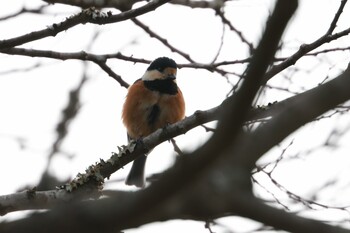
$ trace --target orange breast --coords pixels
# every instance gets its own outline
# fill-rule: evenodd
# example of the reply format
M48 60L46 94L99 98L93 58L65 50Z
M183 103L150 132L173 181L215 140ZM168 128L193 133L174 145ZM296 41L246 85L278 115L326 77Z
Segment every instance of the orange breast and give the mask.
M139 80L129 87L128 93L123 107L122 118L125 126L130 137L135 139L146 136L158 129L164 127L168 124L174 123L184 118L185 110L185 105L182 93L180 89L176 95L161 94L158 92L147 89L144 85L142 80ZM154 121L150 122L149 119L152 109L154 105L158 105L159 111Z

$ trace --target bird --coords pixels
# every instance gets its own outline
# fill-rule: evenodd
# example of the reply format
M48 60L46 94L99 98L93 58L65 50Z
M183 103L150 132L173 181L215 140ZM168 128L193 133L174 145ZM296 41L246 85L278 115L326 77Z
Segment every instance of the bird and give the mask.
M128 89L122 111L122 121L126 128L128 140L138 140L149 135L158 129L164 128L168 125L175 123L181 120L185 117L185 103L183 95L176 82L177 68L177 64L173 59L166 57L159 57L150 64L142 77L134 82ZM147 156L149 154L145 154L135 159L125 181L126 185L134 185L137 187L144 188L146 183L144 175Z

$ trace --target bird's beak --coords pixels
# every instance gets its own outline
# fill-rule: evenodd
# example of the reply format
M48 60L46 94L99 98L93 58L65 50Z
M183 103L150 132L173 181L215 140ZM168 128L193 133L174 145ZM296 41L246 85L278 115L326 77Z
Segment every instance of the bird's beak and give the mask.
M167 77L167 79L174 80L176 79L176 76L173 74L169 74Z

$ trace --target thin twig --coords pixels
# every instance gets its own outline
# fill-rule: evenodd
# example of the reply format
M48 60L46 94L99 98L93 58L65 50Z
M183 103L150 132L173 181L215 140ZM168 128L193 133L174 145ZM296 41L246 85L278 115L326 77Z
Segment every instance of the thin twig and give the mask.
M225 17L224 12L220 11L216 11L217 15L220 16L221 19L223 23L229 27L231 31L235 32L237 35L241 40L243 42L247 45L251 53L253 52L254 48L253 44L247 40L244 36L242 32L235 28L229 20Z
M17 12L14 13L3 17L0 17L0 21L4 21L9 19L14 18L22 14L27 13L39 14L42 13L43 9L44 9L49 6L47 5L42 5L37 8L33 9L31 9L24 7Z
M272 66L269 71L265 74L264 81L264 83L266 83L273 77L288 67L293 65L302 57L306 54L322 45L330 42L347 35L350 33L350 28L344 30L340 32L334 34L330 34L334 31L335 25L338 20L347 0L343 0L337 12L334 17L332 22L329 28L325 34L321 37L313 42L309 44L304 44L300 46L297 52L290 56L285 60L277 65Z
M341 15L341 13L342 13L346 3L347 3L347 0L342 0L337 12L336 13L334 17L326 34L331 35L329 34L333 34L332 33L336 27L336 25Z
M147 26L136 18L132 18L131 20L138 26L144 30L149 36L155 38L168 48L173 52L177 53L183 57L187 60L192 63L196 63L195 62L190 56L190 55L176 48L169 43L168 40L162 37L150 29L151 28Z
M183 155L184 154L177 144L174 138L171 138L170 140L172 144L174 149L178 154L179 155Z

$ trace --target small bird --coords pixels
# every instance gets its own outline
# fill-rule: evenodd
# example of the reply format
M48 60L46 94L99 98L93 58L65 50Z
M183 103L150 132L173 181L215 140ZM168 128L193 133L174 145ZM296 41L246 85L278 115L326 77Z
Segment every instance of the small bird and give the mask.
M132 139L137 140L150 134L158 129L174 123L184 118L185 114L185 104L183 95L176 82L177 66L175 61L166 57L161 57L154 60L149 66L141 79L136 80L129 88L123 107L122 114L122 119L127 131L128 141ZM134 185L138 187L144 187L145 183L144 172L147 155L143 155L135 160L125 182L128 185Z

